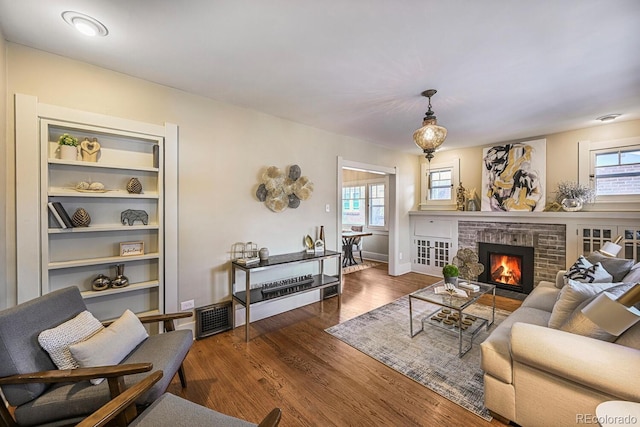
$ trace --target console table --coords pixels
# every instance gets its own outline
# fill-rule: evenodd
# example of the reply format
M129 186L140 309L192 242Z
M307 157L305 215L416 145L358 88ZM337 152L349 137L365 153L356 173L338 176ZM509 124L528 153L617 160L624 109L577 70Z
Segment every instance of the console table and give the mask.
M247 265L232 261L231 266L231 274L233 306L235 314L235 304L240 304L245 307L245 336L247 343L250 339L250 312L251 304L272 301L292 296L300 293L320 290L322 299L337 296L339 307L341 303L342 263L342 253L327 250L322 253L312 253L300 252L270 256L268 260L261 261L258 263ZM251 273L277 268L285 269L294 265L309 262L319 263L319 273L307 276L298 282L293 278L284 276L284 286L274 293L270 288L268 292L262 286L251 289ZM338 274L336 276L324 274L324 261L336 258ZM244 271L245 275L245 283L244 290L236 290L236 270Z

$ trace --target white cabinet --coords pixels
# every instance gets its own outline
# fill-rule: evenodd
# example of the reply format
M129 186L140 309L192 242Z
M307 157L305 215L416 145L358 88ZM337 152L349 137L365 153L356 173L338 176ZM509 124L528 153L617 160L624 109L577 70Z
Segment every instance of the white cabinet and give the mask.
M168 206L165 197L166 170L165 157L167 140L171 144L177 142L177 134L166 136L167 127L152 125L40 104L36 103L37 117L33 117L29 110L16 108L17 176L17 213L25 216L23 225L18 220L17 237L23 238L24 248L18 248L18 289L24 300L71 285L79 287L89 310L100 319L117 318L126 307L137 313L164 313L168 274L170 295L177 295L175 249L166 244L166 232L176 234L175 206ZM80 140L96 138L101 146L97 162L59 159L57 140L65 132ZM83 208L92 219L87 227L62 228L48 209L48 202L59 202L71 218L77 209ZM124 264L124 274L129 280L128 286L97 291L92 289L92 280L100 274L114 278L116 264ZM147 217L146 224L139 220L130 225L128 221L121 221L121 213L128 209L144 211ZM142 242L143 254L120 256L120 243ZM20 178L33 170L35 164L38 168L40 180L21 187ZM79 182L102 183L105 191L79 191L76 187ZM38 261L38 289L27 289L36 275L30 269L33 265L32 254L36 254ZM126 188L130 178L137 178L142 186L142 193L129 193ZM37 125L37 137L25 127L32 125L35 118ZM29 151L24 147L18 149L20 143L30 144L37 149ZM38 224L38 234L27 228L30 223ZM169 183L169 193L175 192L175 183ZM173 310L176 298L172 297L169 309Z

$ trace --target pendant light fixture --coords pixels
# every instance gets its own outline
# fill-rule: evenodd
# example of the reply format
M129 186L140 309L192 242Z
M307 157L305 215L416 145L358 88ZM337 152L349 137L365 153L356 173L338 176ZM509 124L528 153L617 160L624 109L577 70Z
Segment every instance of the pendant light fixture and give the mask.
M447 129L437 125L437 119L432 110L431 101L431 97L437 93L437 90L433 89L429 89L421 93L421 95L427 97L429 99L428 110L423 120L423 126L415 131L413 135L414 142L423 150L429 163L434 156L435 151L444 141L447 134Z

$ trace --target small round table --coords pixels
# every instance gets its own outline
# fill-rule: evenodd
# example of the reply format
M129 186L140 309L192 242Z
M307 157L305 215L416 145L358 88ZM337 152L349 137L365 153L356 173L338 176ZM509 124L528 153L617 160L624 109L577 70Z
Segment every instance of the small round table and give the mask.
M640 403L627 401L607 401L598 405L596 409L596 415L601 427L612 426L639 425L640 421Z

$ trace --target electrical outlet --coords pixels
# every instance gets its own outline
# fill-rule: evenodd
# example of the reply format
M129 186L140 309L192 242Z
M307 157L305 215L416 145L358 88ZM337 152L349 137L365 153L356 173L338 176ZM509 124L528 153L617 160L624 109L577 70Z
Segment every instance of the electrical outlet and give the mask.
M403 253L401 252L399 252L398 256L399 260L402 260L403 258Z
M181 311L193 309L195 305L194 302L193 298L192 300L185 301L181 302Z

